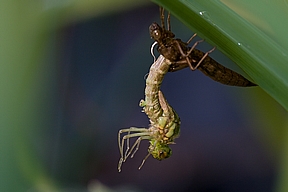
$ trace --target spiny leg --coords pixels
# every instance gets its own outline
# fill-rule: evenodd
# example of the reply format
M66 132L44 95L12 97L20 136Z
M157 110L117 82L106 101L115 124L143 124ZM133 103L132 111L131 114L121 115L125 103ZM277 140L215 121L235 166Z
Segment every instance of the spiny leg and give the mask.
M121 156L118 165L118 170L120 173L121 169L122 163L126 161L127 157L129 156L137 144L137 140L139 142L141 141L141 137L143 137L143 139L148 139L150 138L149 133L147 128L142 128L130 127L132 128L119 130L118 137L118 142L120 154ZM131 149L132 150L129 150L129 139L133 137L139 137L133 145ZM127 148L124 156L124 152L123 154L125 141L126 139L128 142ZM122 141L121 138L121 133L126 133L124 132L128 132L128 135L123 136ZM137 133L129 134L131 133L129 132L139 132ZM135 153L134 151L133 155ZM126 155L128 154L128 156ZM138 147L139 149L139 146Z
M137 144L136 146L136 141L134 144L131 148L131 153L133 151L134 147L136 147L134 151L131 155L130 157L133 158L135 154L139 149L140 143L141 141L147 139L148 140L152 138L149 136L142 136L141 139Z
M196 70L202 62L209 54L210 53L214 51L215 49L215 47L210 50L211 51L206 52L199 62L197 64L195 67L193 67L189 59L189 55L191 54L193 50L199 43L204 41L205 40L200 40L194 43L194 44L186 54L183 51L178 41L175 41L180 52L183 57L185 57L187 62L189 66L192 71ZM197 34L194 34L188 41L187 43L191 41Z
M165 25L165 12L164 8L160 6L159 9L160 9L160 13L161 27L166 30ZM171 31L170 19L171 17L170 12L168 12L167 19L167 30L170 31Z
M150 155L151 155L150 150L150 148L148 153L142 161L142 162L139 167L138 169L140 170ZM152 147L151 151L153 151L154 150L157 143L156 141Z
M159 8L160 14L161 26L164 30L165 28L165 19L164 8L160 6Z
M119 129L118 136L118 144L120 155L120 161L123 157L123 146L121 146L121 133L124 131L120 130Z
M130 134L130 132L138 132L147 134L147 129L145 128L140 128L132 127L128 129L123 129L119 130L118 135L118 144L121 158L125 157L124 156L124 142L125 138L127 139L128 137L128 139L134 136L134 137L136 136L140 136L140 135ZM126 133L124 132L128 132L128 135L125 135L122 139L121 141L121 133ZM129 142L128 143L129 145Z
M144 159L143 159L141 164L140 165L138 169L140 170L144 164L145 162L151 154L149 152Z
M189 51L185 54L182 49L178 41L175 41L180 53L181 53L181 54L186 60L186 61L188 64L191 70L193 70L193 71L197 69L196 67L193 67L189 59L189 56L192 51L199 43L204 41L205 40L200 40L194 43L194 44Z
M122 140L125 140L125 138L128 142L129 138L134 137L139 137L134 143L130 149L128 149L128 146L124 155L123 162L127 161L126 160L130 155L132 152L131 158L133 158L133 157L138 150L139 148L140 142L145 139L151 139L151 137L146 134L148 133L135 133L133 134L124 136ZM126 144L127 146L127 141ZM135 148L135 150L133 149ZM133 151L134 150L134 153Z
M123 137L122 140L122 141L126 139L126 150L123 158L123 162L127 161L126 160L130 155L132 152L131 158L133 158L134 154L138 151L140 144L141 141L145 139L149 139L151 138L150 136L146 136L147 134L146 132L140 133L138 133L130 134L131 131L128 131L128 134ZM138 137L139 135L139 137L134 143L130 149L130 143L129 141L131 137ZM123 149L124 147L124 142L123 144ZM133 149L135 148L135 150ZM133 151L134 150L134 153Z
M197 36L197 33L194 33L187 42L188 45L193 39L193 38Z
M196 70L202 62L209 54L209 53L213 52L216 48L217 47L213 47L210 51L206 52L205 54L197 64L195 67Z
M208 55L210 53L214 51L215 49L215 47L213 48L209 51L205 53L205 54L193 69L192 65L190 65L191 63L188 57L192 52L193 50L199 43L204 41L205 40L201 40L199 41L198 41L192 46L188 52L187 51L186 57L187 63L189 60L189 63L188 63L191 69L192 70L196 70L202 62ZM187 43L190 43L191 41L197 34L195 33L188 41ZM181 53L181 50L180 51Z
M126 141L126 150L124 156L123 162L127 161L126 160L126 155L128 152L130 148L130 144L129 140L130 142L130 137L128 137ZM130 135L130 131L128 131L127 135Z
M141 142L142 141L142 137L139 137L135 142L131 148L130 153L128 153L126 158L128 158L131 153L131 156L129 157L133 158L135 154L138 150ZM133 149L134 151L132 154ZM135 147L135 151L134 149Z
M121 172L121 168L123 163L123 159L121 157L118 163L118 172Z
M190 55L194 48L200 43L204 41L205 40L198 40L200 41L196 41L190 49L186 54L186 55L183 56L187 56L186 57ZM188 42L190 40L189 38ZM195 34L192 36L193 37ZM183 51L182 52L183 54Z
M121 169L123 162L125 162L129 156L130 156L132 159L137 151L138 151L141 141L145 139L151 139L151 137L149 136L140 136L134 143L133 145L127 154L126 155L127 150L125 153L125 155L122 159L121 157L118 164L118 170L120 173ZM145 158L145 159L146 160L148 157ZM124 139L126 139L125 137ZM133 149L135 148L135 150ZM131 153L131 157L130 155ZM134 153L133 151L134 150Z
M127 148L125 152L125 156L123 152L124 150L125 140L127 140L133 137L136 137L149 136L149 133L147 132L147 128L144 132L135 133L123 136L122 141L121 139L121 144L119 146L121 157L121 159L122 157L125 163L126 155L126 154L130 154L132 152L129 152L130 148L130 146L127 146ZM127 132L131 133L129 132L133 130L130 130L128 131Z
M121 139L121 133L126 131L124 130L119 130L118 135L118 143L120 154L120 158L118 164L118 172L121 172L121 167L124 161L123 153L123 149L124 147L122 143L122 146L120 141ZM130 131L128 131L128 134L130 134Z
M127 149L125 153L125 156L123 156L123 152L124 144L125 139L128 139L124 137L126 136L124 136L122 139L121 146L119 146L120 150L121 156L118 163L118 171L121 172L121 168L124 161L125 162L128 156L126 154L129 150L128 144L125 145L127 145ZM136 142L140 139L142 138L140 136L136 141ZM128 153L128 154L129 155L131 152ZM128 137L129 140L130 137ZM127 135L129 136L131 135Z
M170 18L170 12L168 12L167 19L167 30L170 31L171 31Z

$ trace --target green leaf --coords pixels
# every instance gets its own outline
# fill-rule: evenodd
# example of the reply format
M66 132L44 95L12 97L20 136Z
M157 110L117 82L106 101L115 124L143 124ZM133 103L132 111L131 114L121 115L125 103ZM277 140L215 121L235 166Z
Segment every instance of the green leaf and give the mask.
M288 40L286 36L287 29L285 24L288 19L288 7L285 1L279 1L243 0L220 0L222 1L210 0L152 0L162 6L195 32L206 41L215 46L238 65L251 77L252 81L256 83L265 91L281 104L288 111L288 58L287 54L288 46Z

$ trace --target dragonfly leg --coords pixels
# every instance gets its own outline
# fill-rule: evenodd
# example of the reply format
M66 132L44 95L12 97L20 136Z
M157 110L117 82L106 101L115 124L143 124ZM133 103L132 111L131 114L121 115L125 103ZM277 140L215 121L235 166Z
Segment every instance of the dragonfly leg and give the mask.
M200 43L204 41L205 40L198 40L200 41L196 41L187 53L186 56L188 57L192 52L196 46Z
M181 54L186 60L187 64L189 65L190 69L194 71L195 70L196 70L199 65L197 67L193 67L190 61L189 56L194 48L201 42L205 41L204 40L200 40L196 42L195 42L193 46L191 48L186 54L184 53L182 48L181 47L179 42L177 41L175 41L178 48Z
M129 143L129 139L135 137L140 137L137 139L142 139L142 137L148 139L150 134L147 130L147 129L143 132L141 132L130 134L131 129L128 133L130 133L124 136L123 137L121 141L121 143L119 147L120 148L121 156L122 157L124 158L124 162L131 153L135 147L135 143L140 142L136 140L131 149L130 148ZM126 147L127 147L124 155L124 149L125 139L126 141Z
M119 130L118 137L118 143L119 147L120 155L121 156L118 164L118 169L119 173L121 171L121 167L123 163L123 161L124 163L132 152L133 152L133 156L139 148L140 142L143 139L150 139L150 134L147 128L142 128L132 127L128 129L123 129ZM129 139L135 137L139 137L135 142L131 148L130 150L130 148ZM127 133L127 135L123 136L122 140L121 138L121 134L123 133ZM124 154L125 139L126 141L126 147L127 147L125 152ZM135 132L137 133L132 133L131 135L131 132ZM136 148L134 152L133 151L136 146Z
M131 153L131 158L133 158L135 154L138 150L141 142L142 141L142 137L139 137L135 142L131 148L131 150L129 154L128 153L128 157ZM133 149L134 151L132 154ZM135 151L134 149L135 147Z
M214 51L216 47L212 48L210 51L206 52L199 62L197 64L195 67L193 67L190 61L189 56L193 50L199 43L204 41L205 40L200 40L194 43L194 44L186 54L183 51L178 41L175 41L180 52L182 56L186 59L187 63L192 71L196 70L202 62L209 54L210 53ZM196 36L195 33L188 41L188 42L193 39L192 38Z
M216 48L217 47L213 47L210 51L206 52L199 62L197 64L195 67L196 70L202 62L209 54L209 53L213 52Z
M165 12L164 8L160 6L159 9L160 13L160 17L161 23L162 28L166 30L165 25ZM168 12L167 19L167 30L170 31L171 31L170 18L170 12Z
M194 33L187 42L188 45L193 39L193 38L197 36L197 33Z
M123 163L123 158L120 158L118 165L118 172L121 172L121 168Z
M170 12L168 12L167 19L167 30L170 31L171 31L170 18Z
M156 141L152 146L150 144L149 150L147 151L149 151L145 158L143 160L141 164L138 169L140 170L143 166L146 161L151 154L151 153L149 152L154 150L157 143Z
M127 161L126 160L127 153L129 152L130 146L130 141L129 143L130 138L127 138L126 143L126 149L125 153L123 157L123 162ZM128 131L127 135L130 135L130 131ZM124 145L123 146L124 148Z
M150 154L149 152L143 160L141 164L138 169L140 170L143 166L145 162L148 158L150 155Z
M164 8L160 6L159 8L160 14L161 26L164 30L165 28L165 19Z
M131 127L132 128L124 129L119 130L118 135L118 144L121 157L124 157L124 144L125 138L128 142L127 144L129 145L129 140L130 138L143 135L143 133L147 135L148 135L148 130L147 128L143 128ZM121 134L124 133L125 133L128 132L128 134L124 136L123 137L121 141ZM137 133L129 134L131 133L129 132L139 132ZM127 147L129 151L129 147L127 145Z
M140 142L144 139L148 139L151 137L146 138L145 136L140 136L134 143L131 148L130 150L130 146L129 141L130 137L127 138L126 145L127 146L124 156L123 161L124 163L129 156L132 158L133 158L133 157L138 150L140 145ZM126 135L127 137L130 133L130 132L129 130L128 135ZM135 134L139 135L139 133L137 134L136 132ZM135 135L134 137L136 137ZM135 150L133 149L135 148ZM131 157L130 155L131 153ZM134 153L133 151L134 150Z

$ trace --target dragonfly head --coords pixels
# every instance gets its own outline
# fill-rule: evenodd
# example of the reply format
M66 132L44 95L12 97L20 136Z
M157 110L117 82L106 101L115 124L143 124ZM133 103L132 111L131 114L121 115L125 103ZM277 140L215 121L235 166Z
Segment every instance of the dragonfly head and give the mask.
M163 35L162 36L163 32L162 28L158 25L158 24L154 22L155 23L152 23L149 27L149 31L151 38L158 42L161 41L162 41Z
M161 27L156 23L155 22L153 23L149 26L149 31L151 38L158 42L160 44L162 44L165 39L168 38L174 38L175 36L172 32L165 29Z
M172 153L172 150L171 149L167 144L155 141L150 141L150 145L151 144L148 151L149 151L149 152L154 158L158 160L162 160L170 157Z

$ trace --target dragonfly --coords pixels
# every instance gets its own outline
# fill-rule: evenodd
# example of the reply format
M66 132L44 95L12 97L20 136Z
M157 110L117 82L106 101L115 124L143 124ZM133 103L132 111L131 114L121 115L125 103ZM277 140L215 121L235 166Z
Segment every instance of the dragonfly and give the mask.
M175 34L171 32L170 17L170 12L168 13L167 20L167 30L165 24L165 17L164 8L160 6L160 13L161 27L154 21L149 27L149 32L152 39L154 39L158 46L157 49L159 53L172 62L169 69L169 72L173 72L189 67L193 71L197 69L206 75L214 80L223 84L234 86L246 87L257 86L257 85L236 72L223 66L209 56L209 54L215 50L215 47L209 51L205 53L195 48L199 43L205 40L200 40L194 43L192 47L188 47L189 43L197 36L196 32L187 42L184 42L180 39L175 38Z
M167 158L171 156L172 152L171 148L168 146L171 144L175 144L174 140L179 137L180 131L180 119L178 115L172 107L168 103L163 94L160 90L160 87L165 75L168 71L172 62L161 55L155 60L151 67L146 81L145 96L145 100L142 99L139 104L140 107L143 107L143 112L145 112L150 120L150 124L148 128L131 127L126 129L119 130L118 135L118 142L120 154L120 159L118 165L118 170L120 173L123 162L125 162L129 156L132 158L138 150L142 140L149 140L150 146L149 144L148 153L144 159L139 167L139 170L143 166L148 157L151 155L158 160L162 160ZM130 146L130 138L137 138L131 147ZM121 139L122 134L127 134L122 137ZM124 153L124 151L126 145L126 149Z

